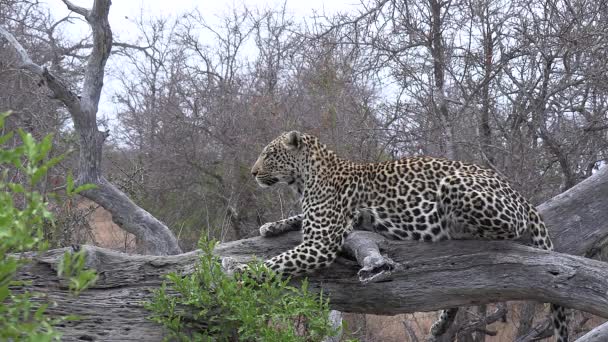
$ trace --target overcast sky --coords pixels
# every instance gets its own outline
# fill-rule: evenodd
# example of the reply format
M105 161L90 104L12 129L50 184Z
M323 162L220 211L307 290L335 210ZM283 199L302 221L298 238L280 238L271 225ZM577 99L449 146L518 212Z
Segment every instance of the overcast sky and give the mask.
M257 8L261 9L274 8L279 9L285 2L288 15L292 17L297 21L311 18L315 13L320 14L324 13L328 15L338 12L352 11L361 5L359 0L241 0L233 1L211 0L113 0L109 17L115 41L133 43L137 41L136 31L133 20L141 15L153 17L174 16L197 9L203 14L207 23L213 26L219 16L230 13L233 8L239 8L244 5L251 9ZM100 118L106 117L113 121L117 108L111 103L110 99L114 92L114 87L117 83L109 75L106 79L100 103ZM74 24L67 24L61 28L65 36L75 41L84 36L88 33L88 26L82 22ZM70 14L62 0L42 0L47 3L53 16L58 19ZM93 0L71 0L75 5L90 8ZM110 60L109 68L113 67Z
M131 25L128 18L135 18L141 13L152 16L168 16L191 11L198 8L212 23L215 17L230 12L231 8L237 8L245 5L250 8L280 8L285 1L288 11L295 18L304 18L311 17L314 12L330 14L340 11L347 11L359 6L359 0L239 0L233 1L211 0L168 0L114 0L110 12L110 25L120 38L128 32ZM61 0L46 0L54 15L59 18L68 14L69 12ZM92 0L71 0L74 4L84 7L90 8Z

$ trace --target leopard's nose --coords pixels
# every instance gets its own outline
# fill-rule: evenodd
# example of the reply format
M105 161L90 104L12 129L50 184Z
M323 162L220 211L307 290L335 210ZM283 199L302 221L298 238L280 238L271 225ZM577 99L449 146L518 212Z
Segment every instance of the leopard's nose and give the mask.
M255 168L251 170L251 175L252 173L253 177L256 177L258 173L257 168L256 170Z

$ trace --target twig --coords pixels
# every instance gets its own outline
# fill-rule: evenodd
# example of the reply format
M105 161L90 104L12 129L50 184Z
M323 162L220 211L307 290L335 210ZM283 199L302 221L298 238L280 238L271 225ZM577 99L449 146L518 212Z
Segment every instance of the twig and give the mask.
M410 339L410 342L419 342L419 340L413 328L408 324L406 320L405 320L401 322L404 326L405 330L408 335Z

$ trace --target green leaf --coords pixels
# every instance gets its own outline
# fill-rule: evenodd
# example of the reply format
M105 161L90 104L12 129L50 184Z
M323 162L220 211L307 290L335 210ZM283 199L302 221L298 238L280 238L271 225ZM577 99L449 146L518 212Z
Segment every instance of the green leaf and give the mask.
M31 178L31 182L32 184L36 184L41 178L42 177L48 173L48 170L57 164L62 160L64 156L63 155L52 158L49 161L45 163L32 174Z
M1 286L0 287L0 303L2 303L3 302L5 298L7 298L10 292L8 286L8 284Z
M85 262L86 258L85 251L82 250L75 253L65 252L58 266L58 276L66 278L69 280L69 288L72 293L76 295L90 286L97 280L97 275L95 271L91 270L85 270Z
M25 189L23 186L23 185L16 183L9 183L7 185L11 191L15 192L16 193L25 193Z
M5 119L13 113L10 111L6 111L8 112L0 113L0 128L3 128L4 126Z
M83 191L94 189L98 188L97 187L97 185L93 184L84 184L79 186L71 193L73 194L77 194Z
M2 145L4 144L14 136L14 132L10 132L1 136L0 137L0 145ZM0 124L0 128L2 127Z
M21 138L23 145L25 149L25 155L28 159L34 161L37 156L37 147L34 139L32 135L19 128L17 131Z
M71 172L69 172L66 179L66 193L71 194L73 193L74 187L74 181Z
M32 161L36 163L37 163L45 159L52 146L53 135L48 133L38 145L38 152L36 158Z

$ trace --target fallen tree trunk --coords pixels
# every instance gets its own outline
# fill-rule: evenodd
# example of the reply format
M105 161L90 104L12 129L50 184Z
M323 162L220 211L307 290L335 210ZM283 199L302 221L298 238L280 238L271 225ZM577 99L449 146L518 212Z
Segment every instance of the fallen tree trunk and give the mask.
M347 240L346 249L358 262L343 258L329 268L310 277L312 287L330 294L332 308L343 311L388 314L436 310L444 308L510 300L531 300L556 303L608 318L608 265L602 262L568 254L545 252L511 242L483 241L448 241L434 244L415 242L387 241L371 232L354 232ZM34 262L23 268L17 278L32 281L30 288L46 294L48 299L57 303L48 310L56 315L75 314L83 316L83 320L65 323L62 329L65 340L142 340L160 340L164 329L144 318L148 315L141 304L162 281L162 275L172 271L189 273L197 258L197 252L171 256L129 255L91 246L83 246L87 249L88 265L98 270L99 280L96 285L76 298L69 295L62 280L57 278L55 268L65 249L52 250L34 258ZM604 168L585 181L540 207L554 237L555 250L590 256L605 243L608 232L608 168ZM246 239L218 245L216 254L244 261L254 256L267 257L277 254L299 243L299 232L278 237ZM359 278L372 281L364 285ZM374 246L380 246L382 254ZM358 273L362 266L365 272Z
M342 311L387 314L437 310L442 308L512 300L532 300L557 303L608 318L608 266L602 262L565 254L546 252L508 242L454 241L431 244L385 241L380 245L398 266L393 271L389 281L362 284L356 277L360 267L355 261L341 259L327 270L319 272L311 277L311 288L321 290L330 295L332 308ZM115 338L124 340L130 336L162 336L162 329L145 320L147 313L140 303L150 297L150 291L160 285L163 274L174 271L189 273L197 259L197 251L174 256L154 256L130 255L92 246L85 246L90 266L98 270L99 280L93 288L74 298L67 294L63 281L56 277L56 266L65 249L53 250L37 257L36 261L22 269L19 279L31 279L33 288L44 293L57 304L49 310L54 314L75 314L83 316L83 320L66 324L63 330L67 338L96 337L104 340ZM291 233L284 236L270 239L256 238L241 240L220 245L216 252L222 256L230 256L244 262L253 255L264 257L276 254L298 243L299 233ZM367 232L356 232L353 236L372 233Z

